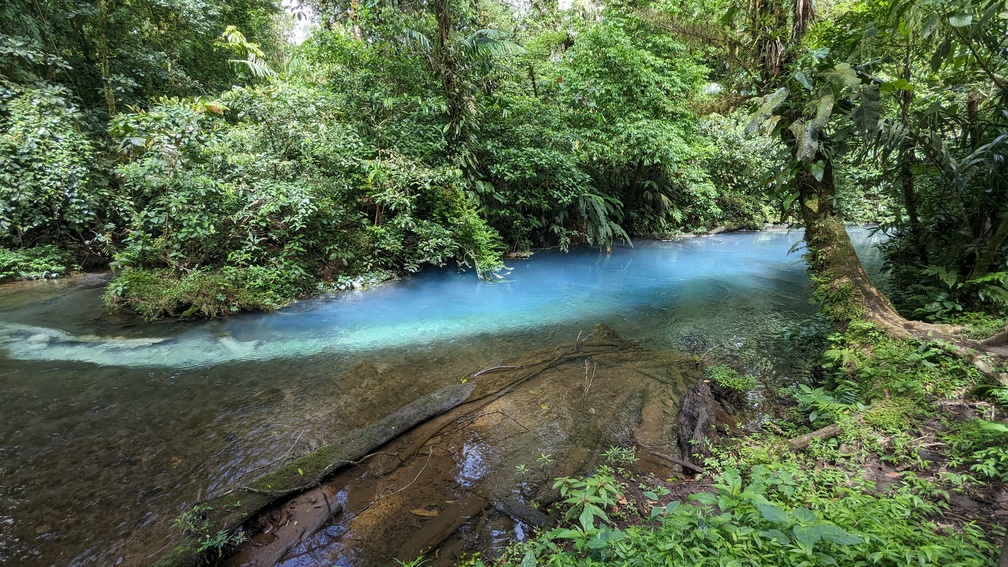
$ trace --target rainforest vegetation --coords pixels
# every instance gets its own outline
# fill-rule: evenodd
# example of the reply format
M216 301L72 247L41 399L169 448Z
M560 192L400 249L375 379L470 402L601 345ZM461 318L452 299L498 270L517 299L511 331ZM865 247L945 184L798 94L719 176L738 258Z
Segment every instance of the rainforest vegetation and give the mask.
M688 506L665 501L635 527L618 526L606 514L621 493L617 462L588 480L560 479L570 523L516 548L502 560L519 565L693 564L717 556L707 564L992 564L998 528L945 517L954 492L994 490L1008 479L1008 386L1004 318L1008 312L1008 7L1004 0L853 0L847 1L577 0L567 6L535 0L321 0L281 6L270 0L7 0L0 9L0 280L47 278L82 270L111 268L106 305L148 318L225 316L239 311L276 309L303 297L360 287L436 265L454 265L491 281L506 268L506 259L539 248L591 245L605 255L616 242L782 224L805 228L805 260L829 329L813 338L819 382L794 388L792 414L772 420L772 432L714 452L707 465L715 484ZM864 274L843 223L874 223L885 232L886 283L880 288ZM871 457L887 459L907 472L885 491L859 473ZM778 440L831 424L841 425L806 451L778 452ZM940 444L942 474L928 466Z

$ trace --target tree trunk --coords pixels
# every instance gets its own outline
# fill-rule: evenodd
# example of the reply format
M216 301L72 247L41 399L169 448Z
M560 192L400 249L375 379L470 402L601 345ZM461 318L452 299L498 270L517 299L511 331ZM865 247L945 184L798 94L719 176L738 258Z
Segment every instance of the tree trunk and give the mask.
M437 32L435 44L436 70L445 95L449 122L446 137L447 152L450 157L457 157L466 138L465 128L466 97L462 90L458 80L458 61L449 40L454 27L453 9L450 0L436 0L433 6L437 23Z
M899 175L902 189L904 204L909 222L909 235L921 261L927 265L928 261L927 249L921 238L921 230L917 204L916 188L912 168L916 160L914 139L908 134L911 128L909 112L913 97L913 91L906 89L900 92L900 108L902 125L906 133L900 148ZM910 54L912 50L912 46L908 44L901 77L909 82L911 78Z
M1008 386L1008 375L998 368L1008 359L1008 330L982 342L962 338L958 327L907 320L898 313L888 299L875 286L867 275L852 245L842 220L832 209L835 193L833 165L827 160L822 179L817 181L804 167L796 176L802 215L805 225L805 241L808 249L807 260L815 288L816 299L824 313L831 317L836 327L843 332L852 321L865 320L893 338L940 341L947 352L963 358L984 374Z
M853 247L842 220L834 211L832 205L835 199L834 169L830 160L826 160L822 180L817 180L807 169L802 168L796 176L802 215L805 226L805 240L808 249L807 258L815 283L818 287L817 298L823 310L843 329L856 318L863 317L876 324L883 323L886 328L906 322L896 311L889 300L876 288L866 273Z
M987 275L1000 254L1001 249L1006 239L1008 239L1008 215L1002 215L995 231L984 247L978 252L976 261L969 277L976 278Z
M110 120L117 112L116 102L113 87L111 83L108 46L107 31L107 27L109 15L113 8L109 6L107 0L98 0L98 11L99 13L97 29L99 45L100 65L100 69L103 85L103 90L109 117Z

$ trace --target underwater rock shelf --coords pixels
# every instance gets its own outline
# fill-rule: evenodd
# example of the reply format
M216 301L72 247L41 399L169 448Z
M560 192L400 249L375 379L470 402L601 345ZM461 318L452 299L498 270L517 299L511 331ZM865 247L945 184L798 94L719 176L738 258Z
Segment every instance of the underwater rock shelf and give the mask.
M609 446L636 446L641 465L667 477L670 465L665 454L678 454L676 423L682 398L690 384L702 379L701 369L693 357L645 349L620 338L600 324L592 334L567 347L532 354L522 360L476 373L406 406L378 422L289 463L250 484L199 505L207 523L205 532L191 535L156 564L161 567L197 565L218 550L199 551L204 534L233 533L241 526L250 537L225 564L232 565L272 565L281 559L320 563L344 559L360 566L391 564L393 558L408 561L427 550L437 550L434 565L449 564L460 554L493 550L548 519L542 511L552 500L551 479L587 473Z

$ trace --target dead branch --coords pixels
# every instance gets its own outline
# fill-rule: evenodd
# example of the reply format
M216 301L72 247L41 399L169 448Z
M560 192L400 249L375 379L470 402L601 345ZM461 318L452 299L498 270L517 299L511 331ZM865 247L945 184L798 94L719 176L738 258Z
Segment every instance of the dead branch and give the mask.
M651 451L650 454L654 456L669 462L675 464L696 474L700 474L705 471L702 467L695 465L688 461L679 459L665 454Z
M825 440L836 436L841 433L842 429L838 422L792 439L787 442L787 446L792 450L799 450L805 448L815 440Z

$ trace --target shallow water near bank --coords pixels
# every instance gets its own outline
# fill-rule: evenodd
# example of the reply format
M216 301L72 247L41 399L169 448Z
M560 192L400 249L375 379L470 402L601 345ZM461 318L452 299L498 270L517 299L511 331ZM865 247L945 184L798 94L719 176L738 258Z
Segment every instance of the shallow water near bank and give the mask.
M173 519L189 504L253 478L289 456L298 455L377 419L417 398L487 367L507 363L527 351L568 343L602 322L624 337L656 349L680 349L732 357L756 371L790 373L781 334L812 315L803 264L798 253L788 254L801 232L731 233L669 242L640 242L605 255L592 249L540 252L529 260L508 263L512 270L501 283L480 283L473 273L430 268L410 279L331 298L305 301L276 313L241 315L222 322L142 322L103 313L100 300L104 279L93 276L54 282L16 284L0 288L0 563L30 565L146 564L173 543ZM878 256L866 248L871 239L861 230L851 233L872 264Z

